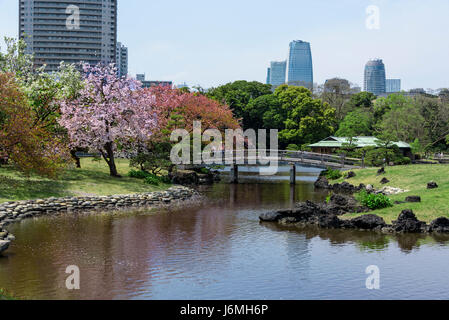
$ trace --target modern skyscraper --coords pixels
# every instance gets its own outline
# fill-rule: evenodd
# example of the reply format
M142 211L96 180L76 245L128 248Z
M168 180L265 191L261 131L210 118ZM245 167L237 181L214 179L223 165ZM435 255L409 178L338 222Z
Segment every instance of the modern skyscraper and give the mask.
M385 65L381 59L369 60L365 67L364 86L364 91L370 92L376 95L381 95L386 93L386 76Z
M267 77L266 84L271 84L271 70L270 66L267 70Z
M310 43L299 40L295 40L290 43L289 50L287 65L287 83L290 85L295 85L304 86L310 89L313 89L313 67L311 49Z
M386 93L394 93L401 92L401 79L387 79L386 82Z
M118 72L118 77L127 76L128 72L128 48L123 45L119 42L117 43L116 56L116 65Z
M277 87L281 85L286 83L286 70L287 62L285 61L276 62L278 61L272 61L271 63L271 67L269 68L270 72L270 80L269 85L270 83L273 87Z
M92 64L116 62L117 22L117 0L80 0L69 2L65 0L47 0L43 1L33 0L19 0L19 36L26 39L27 45L27 52L35 54L35 62L37 66L47 64L47 71L55 71L62 60L68 63L77 63L81 61Z

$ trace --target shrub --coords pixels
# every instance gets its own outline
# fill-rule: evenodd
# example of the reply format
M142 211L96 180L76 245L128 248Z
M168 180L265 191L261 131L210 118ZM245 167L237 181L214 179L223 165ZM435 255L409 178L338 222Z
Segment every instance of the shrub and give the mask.
M146 184L155 185L153 186L158 186L160 182L160 180L157 176L150 174L144 179L146 180L144 180Z
M128 176L132 178L140 179L144 179L150 174L144 171L138 170L133 170L133 169L129 171Z
M335 170L331 168L328 168L328 169L322 172L322 176L324 176L329 180L335 180L340 179L343 175L340 170Z
M382 194L371 194L365 191L363 191L358 194L356 198L360 202L365 206L373 210L381 209L391 207L393 206L391 199L390 199L386 196Z
M411 164L411 159L407 157L397 157L399 158L395 159L394 163L397 165L407 165Z
M299 151L301 149L298 145L294 144L289 144L286 149L286 150L293 151Z
M203 167L195 169L195 173L196 172L200 174L208 174L212 171L210 169Z
M158 177L161 182L165 184L171 184L172 181L171 180L169 176L160 176L162 177Z
M154 175L154 174L139 170L131 170L128 174L128 176L133 178L145 180L143 181L147 184L158 186L161 183L169 184L171 183L171 179L167 176L160 176Z

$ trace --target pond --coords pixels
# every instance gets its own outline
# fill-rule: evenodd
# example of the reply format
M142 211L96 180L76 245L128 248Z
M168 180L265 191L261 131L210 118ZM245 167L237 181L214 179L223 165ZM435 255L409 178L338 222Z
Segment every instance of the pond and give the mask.
M321 299L449 299L449 236L434 236L414 235L390 236L367 232L285 227L259 223L259 215L267 210L290 207L294 201L324 200L327 194L315 191L313 185L320 171L307 168L298 168L298 184L294 188L289 185L287 167L278 177L258 178L252 175L252 168L243 169L240 185L230 185L225 182L199 188L207 198L206 203L168 210L139 211L122 214L112 214L48 217L24 221L8 228L18 238L0 261L0 285L21 297L36 299ZM71 291L66 289L66 268L71 265L79 266L81 278L81 290ZM366 285L366 267L377 265L380 271L380 290L367 290Z

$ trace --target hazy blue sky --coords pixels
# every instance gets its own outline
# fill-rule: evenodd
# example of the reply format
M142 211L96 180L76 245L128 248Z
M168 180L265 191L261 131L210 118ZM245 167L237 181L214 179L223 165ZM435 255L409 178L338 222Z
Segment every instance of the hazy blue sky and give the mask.
M322 83L327 79L336 76L345 78L362 86L364 65L368 59L378 57L383 59L386 65L388 78L401 78L405 89L418 87L429 88L449 87L449 43L447 34L449 30L449 1L445 0L313 0L237 0L217 1L211 0L171 1L119 0L119 16L118 40L129 46L129 74L146 73L148 78L155 80L173 80L175 84L185 82L190 85L215 86L239 79L265 81L267 68L270 60L286 59L288 47L290 40L298 39L311 42L314 67L315 82ZM0 35L17 36L18 0L0 0ZM366 8L370 5L377 5L380 9L380 30L370 30L366 28Z

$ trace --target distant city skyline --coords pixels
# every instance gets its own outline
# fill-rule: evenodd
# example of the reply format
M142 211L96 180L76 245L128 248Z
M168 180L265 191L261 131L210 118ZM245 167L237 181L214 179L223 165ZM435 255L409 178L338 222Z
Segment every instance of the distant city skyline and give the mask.
M445 31L449 29L449 20L445 17L449 9L449 1L433 0L425 2L413 0L384 1L380 0L348 0L343 3L330 0L324 0L312 2L306 1L280 0L275 7L269 0L240 1L232 0L225 3L212 3L200 0L187 3L176 0L169 2L128 1L118 0L118 37L129 49L129 75L145 72L155 79L171 80L177 83L185 82L207 88L238 80L266 82L266 66L269 61L281 61L285 59L285 44L294 39L305 39L313 45L314 82L321 84L327 79L335 77L344 78L363 87L363 67L370 58L381 57L388 68L388 78L402 78L402 89L423 88L436 89L449 86L447 57L449 53L449 43L445 40ZM18 2L11 0L0 0L0 36L18 37ZM380 14L380 28L374 31L366 27L366 8L370 5L378 5ZM0 44L4 52L4 42L0 39Z

